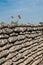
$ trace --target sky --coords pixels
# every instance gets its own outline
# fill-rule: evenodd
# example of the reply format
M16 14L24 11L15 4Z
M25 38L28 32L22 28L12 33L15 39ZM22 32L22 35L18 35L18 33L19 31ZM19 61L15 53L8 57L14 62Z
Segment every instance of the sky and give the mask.
M37 24L40 22L43 22L43 0L0 0L0 21L4 21L6 23L10 23L11 21L11 16L14 16L14 21L18 20L18 17L16 16L21 15L21 20L19 20L20 25L21 23L26 24L28 23Z

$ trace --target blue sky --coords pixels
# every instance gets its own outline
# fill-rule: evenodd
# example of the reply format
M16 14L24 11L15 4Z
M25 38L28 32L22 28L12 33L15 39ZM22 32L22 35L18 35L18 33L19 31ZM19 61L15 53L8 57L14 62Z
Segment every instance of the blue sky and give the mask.
M43 0L0 0L0 21L3 21L7 23L10 23L11 19L10 16L14 15L12 16L16 17L14 18L15 22L17 20L17 16L20 14L22 18L19 22L20 23L30 23L37 24L41 21L43 21Z

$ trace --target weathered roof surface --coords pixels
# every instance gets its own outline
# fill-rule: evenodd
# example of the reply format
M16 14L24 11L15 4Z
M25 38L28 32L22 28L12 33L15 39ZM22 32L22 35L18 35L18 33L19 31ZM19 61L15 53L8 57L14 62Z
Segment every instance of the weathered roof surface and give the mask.
M31 24L25 25L16 25L12 24L14 25L8 24L0 24L0 65L43 65L43 25L39 24L40 25L29 25Z

